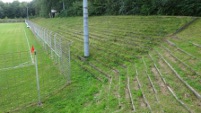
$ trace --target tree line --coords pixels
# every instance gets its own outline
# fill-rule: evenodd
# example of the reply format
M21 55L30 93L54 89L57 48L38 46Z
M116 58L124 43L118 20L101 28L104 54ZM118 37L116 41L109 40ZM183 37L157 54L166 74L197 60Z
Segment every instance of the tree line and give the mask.
M89 15L93 16L94 15L171 15L192 16L201 16L201 0L88 0L89 11ZM82 11L82 4L83 0L33 0L32 2L28 3L24 2L20 3L17 1L12 2L14 3L4 3L0 1L0 18L4 18L6 17L11 18L26 17L26 8L28 5L29 9L29 15L36 16L48 17L50 13L50 10L53 9L57 10L58 14L58 16L62 17L73 16L81 16L83 12Z
M1 19L6 18L23 18L27 17L27 7L29 7L29 15L35 15L35 9L33 5L33 3L22 2L16 1L15 1L11 3L5 3L1 1L0 2L0 17Z
M201 16L201 0L88 0L89 10L89 15L172 15L191 16ZM37 10L37 14L43 16L47 16L48 12L51 8L53 8L59 11L59 16L81 16L82 14L82 4L83 0L33 0L38 4L36 8ZM63 7L63 2L65 5L65 7Z

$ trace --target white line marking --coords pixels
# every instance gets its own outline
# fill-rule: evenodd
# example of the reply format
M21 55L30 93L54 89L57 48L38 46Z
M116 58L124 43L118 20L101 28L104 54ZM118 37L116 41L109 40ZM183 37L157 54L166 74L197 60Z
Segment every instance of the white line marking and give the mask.
M32 64L34 64L33 56L32 55L30 49L31 47L26 33L25 28L24 30L25 36L27 41L29 53L30 53L30 57L32 61Z
M32 66L34 64L29 64L29 62L25 62L25 63L20 64L16 66L4 68L1 68L0 71L4 71L8 70L21 68L26 67Z

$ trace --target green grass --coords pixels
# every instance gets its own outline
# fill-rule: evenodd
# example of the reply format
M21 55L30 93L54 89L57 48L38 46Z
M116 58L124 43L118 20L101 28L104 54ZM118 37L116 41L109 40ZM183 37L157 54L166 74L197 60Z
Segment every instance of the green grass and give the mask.
M161 87L158 83L154 83L157 88L158 86L159 97L162 101L161 103L168 102L171 106L164 104L161 105L162 107L160 108L160 104L158 106L152 103L157 103L153 95L150 95L152 91L149 84L147 77L145 73L144 67L140 57L145 55L155 47L163 43L164 37L174 33L178 29L192 19L188 17L171 17L149 16L146 17L142 16L104 16L100 17L89 17L90 43L90 47L91 55L84 64L85 67L90 67L87 62L94 64L107 73L114 76L112 73L113 69L119 70L121 76L120 79L120 86L118 84L117 79L112 82L111 86L109 84L105 84L105 89L106 94L111 101L107 104L104 99L98 103L100 106L104 105L104 108L97 108L96 110L106 111L110 112L114 111L118 111L118 104L114 101L119 98L115 97L110 97L111 94L117 95L117 90L111 90L111 92L107 92L110 87L115 88L120 87L119 95L120 95L120 102L124 105L122 109L129 112L131 107L125 91L126 85L126 77L125 66L129 68L129 75L134 79L135 74L133 70L134 64L138 64L140 76L139 78L143 85L142 89L145 94L154 112L160 111L162 110L168 112L172 111L172 105L180 106L175 112L181 111L185 112L185 109L179 105L179 103L175 100L173 96L167 98L165 94L161 94ZM82 45L83 45L82 36L82 18L78 17L72 17L68 18L45 19L41 18L31 20L43 26L61 34L64 35L67 40L73 41L72 50L72 54L74 59L78 56L83 56ZM138 102L143 98L138 96L139 94L132 90L133 96L137 102L133 102L136 104L138 112L147 111L148 109L141 106L142 102ZM152 63L146 60L149 66L148 69L152 68ZM154 75L151 76L159 79L161 78ZM97 70L91 69L88 71L93 72ZM96 74L99 78L102 75ZM133 84L134 85L131 80L131 88ZM100 88L99 90L103 91L104 89ZM80 60L78 62L83 65ZM167 95L171 95L170 91ZM158 80L152 80L156 82ZM107 109L109 106L110 110ZM122 112L121 108L119 111ZM170 81L168 78L168 82ZM105 93L101 94L104 95Z
M22 112L26 113L27 111L31 113L40 112L57 112L64 113L69 112L73 113L80 112L86 112L93 109L97 108L99 106L95 106L96 99L94 96L97 92L98 94L98 88L100 85L92 76L84 71L85 70L80 69L79 65L74 62L72 62L72 74L75 76L72 76L72 83L71 85L67 87L59 93L44 102L42 107L35 106L19 111L20 113Z
M176 44L176 46L187 52L191 54L193 56L190 56L180 51L174 46L172 46L166 42L161 44L170 50L172 54L178 58L183 62L192 68L196 73L200 74L200 58L201 60L200 53L200 48L196 47L191 44L189 44L189 41L192 41L198 43L196 44L200 44L200 39L196 36L200 35L199 31L200 19L199 19L196 21L184 30L176 35L171 37L170 37L165 38ZM183 101L185 105L187 105L192 111L196 112L200 112L201 111L200 106L196 104L199 103L199 99L197 99L195 95L178 79L172 71L160 58L154 51L150 51L153 55L156 61L159 62L158 64L168 84L172 89L181 101ZM165 51L164 47L160 46L155 48L158 50L163 56L167 61L175 70L182 78L185 82L186 82L200 94L201 79L200 75L198 75L193 72L187 67L181 63L173 57L166 51Z
M116 66L124 64L127 61L131 61L141 55L148 52L152 47L157 45L163 38L165 36L172 33L191 19L192 18L161 17L153 16L148 17L138 16L124 16L116 17L105 16L101 17L93 17L89 18L90 43L90 52L91 57L90 58L92 61L97 59L106 64L110 66ZM83 45L82 28L82 18L78 17L73 17L67 18L45 19L41 18L33 20L37 23L45 27L64 35L68 40L72 40L74 43L72 46L72 53L77 54L82 56L83 52L82 45Z
M189 72L184 70L182 64L177 63L179 61L173 62L171 57L168 57L166 51L159 45L163 45L169 48L174 55L189 65L199 73L201 73L200 62L200 49L187 43L190 41L201 45L200 41L197 37L201 36L199 27L201 23L201 20L199 19L183 31L175 35L180 38L172 38L171 35L178 29L191 20L191 17L178 17L156 16L102 16L98 17L90 17L89 20L90 42L90 57L85 61L79 59L83 56L83 39L82 18L80 17L59 18L51 19L38 18L31 20L46 28L61 34L66 38L64 39L74 41L71 47L72 63L72 84L68 86L58 93L45 100L42 107L32 106L17 112L43 113L46 112L77 113L96 112L100 113L105 112L132 112L130 99L127 90L127 76L130 76L130 86L134 104L136 108L136 112L150 112L146 106L142 97L143 93L146 97L151 107L153 112L161 112L163 111L168 113L175 112L188 112L174 97L168 89L169 86L179 99L183 102L194 112L200 112L200 102L186 86L178 79L167 65L161 60L159 56L154 50L158 50L188 84L200 92L201 80L200 76L196 77L196 81L190 77ZM167 39L174 42L177 46L193 55L199 59L184 60L190 57L189 56L178 51L167 43L164 41ZM142 61L142 56L147 64L147 71L149 74L157 91L157 96L160 102L160 103L157 102L154 96L155 95L145 72L145 67ZM137 65L139 80L142 85L142 91L139 90L136 79L136 72L135 65ZM163 83L161 76L157 72L154 66L154 63L157 65L167 83L168 84ZM57 73L56 68L52 69L50 65L50 70L47 75L43 73L46 76L52 73ZM54 76L48 79L52 83L57 83ZM153 57L154 62L151 59L148 55L149 52ZM108 79L103 72L112 77ZM51 61L49 58L47 61L51 65ZM118 70L118 72L114 74L114 70ZM118 106L120 101L121 107ZM53 86L48 86L50 89ZM193 82L197 82L194 85ZM57 86L61 86L62 83ZM97 78L101 81L95 79Z
M33 85L35 81L34 72L34 65L31 65L26 67L6 70L2 70L0 71L0 75L1 79L0 78L1 94L0 104L1 102L0 112L7 111L14 109L19 106L36 100L37 99L33 99L37 96L33 94L35 93L35 87L31 86ZM28 47L27 41L25 33L26 33L27 29L23 23L5 23L7 24L2 23L1 25L0 23L0 32L1 36L0 41L1 39L0 52L0 68L2 69L17 66L26 62L28 63L26 64L31 64L31 58L29 52L30 47Z
M30 53L31 46L34 45L36 50L37 50L38 66L40 80L40 84L41 96L42 102L53 95L55 95L55 92L59 91L62 87L66 85L67 79L59 71L58 67L49 56L42 48L42 47L35 37L31 32L24 23L4 23L0 25L0 34L2 34L1 39L0 37L1 42L0 49L0 69L18 66L26 62L31 65L28 66L14 69L2 70L0 72L0 112L4 112L17 109L20 109L28 105L37 105L38 98L37 95L35 71L35 65L32 64ZM85 77L91 75L87 73L83 74L77 73L74 71L71 76L76 75L78 76L73 77L72 84L71 88L77 90L73 93L80 94L80 91L86 90L83 95L89 95L94 92L94 89L88 88L90 89L85 89L79 90L80 86L87 86L91 83L93 78L89 77L86 78L87 81L90 80L88 84L83 84L79 86L77 86L78 84L74 82L77 78L83 75ZM73 68L77 68L78 72L82 71L79 66L73 60L72 63ZM87 100L82 99L83 103ZM35 57L32 55L33 59ZM28 43L27 41L28 38Z
M10 52L11 52L28 51L28 47L26 41L25 32L24 34L24 29L25 29L23 24L19 23L14 23L10 24L6 23L1 23L0 26L1 41L0 44L0 54L4 54Z

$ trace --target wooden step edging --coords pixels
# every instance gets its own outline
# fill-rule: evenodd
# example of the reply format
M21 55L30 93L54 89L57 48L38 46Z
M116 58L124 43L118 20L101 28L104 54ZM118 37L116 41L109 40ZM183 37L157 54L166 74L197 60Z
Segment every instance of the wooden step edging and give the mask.
M178 102L190 113L192 113L192 111L180 100L179 99L174 92L168 85L166 81L161 72L155 63L151 55L149 54L150 57L154 63L154 66L157 71L162 79L162 80L169 91L172 95L177 101Z
M147 71L148 70L146 62L145 63L144 58L142 58L142 60L146 69L145 71L150 83L151 83L151 85L155 94L155 99L156 97L157 102L159 102L159 100L157 96L157 90L156 90L154 85Z
M196 59L200 61L198 58L187 52L180 48L174 43L168 40L166 40L168 44L170 44L172 46L176 47L176 49L180 51L194 59Z
M143 98L148 108L149 108L150 112L152 112L152 110L150 104L148 103L148 100L146 99L146 96L144 95L144 92L142 91L142 87L140 82L138 78L138 71L137 71L137 68L136 68L136 78L139 88L141 90ZM136 67L136 66L135 66Z
M189 113L193 113L184 103L180 100L179 99L173 91L168 85L167 87L168 89L172 94L177 101L183 106L184 106Z
M136 108L135 108L133 99L130 88L130 79L128 75L127 76L127 86L129 94L130 100L132 105L132 109L134 113L136 110Z
M184 81L174 68L167 62L161 54L157 51L157 52L162 59L174 73L176 76L178 78L182 81L183 85L184 83L186 87L190 89L197 98L201 100L201 95L193 88L185 81Z
M169 54L181 63L188 68L197 75L199 75L199 76L201 75L192 68L184 62L174 55L173 54L168 48L162 45L161 45L165 50L169 52Z

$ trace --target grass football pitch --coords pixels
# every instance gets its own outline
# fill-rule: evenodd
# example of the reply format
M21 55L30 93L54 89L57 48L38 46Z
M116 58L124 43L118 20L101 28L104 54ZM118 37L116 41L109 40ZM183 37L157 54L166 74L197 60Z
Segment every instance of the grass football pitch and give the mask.
M38 99L37 95L36 82L36 78L35 63L34 65L35 56L30 52L33 45L37 51L38 65L41 93L41 98L45 99L44 98L57 89L59 89L63 84L64 86L66 81L65 79L56 67L56 66L46 52L44 52L41 45L36 39L29 28L27 28L25 23L2 23L0 26L0 35L1 33L0 40L0 112L5 112L23 107L28 104L37 103Z

